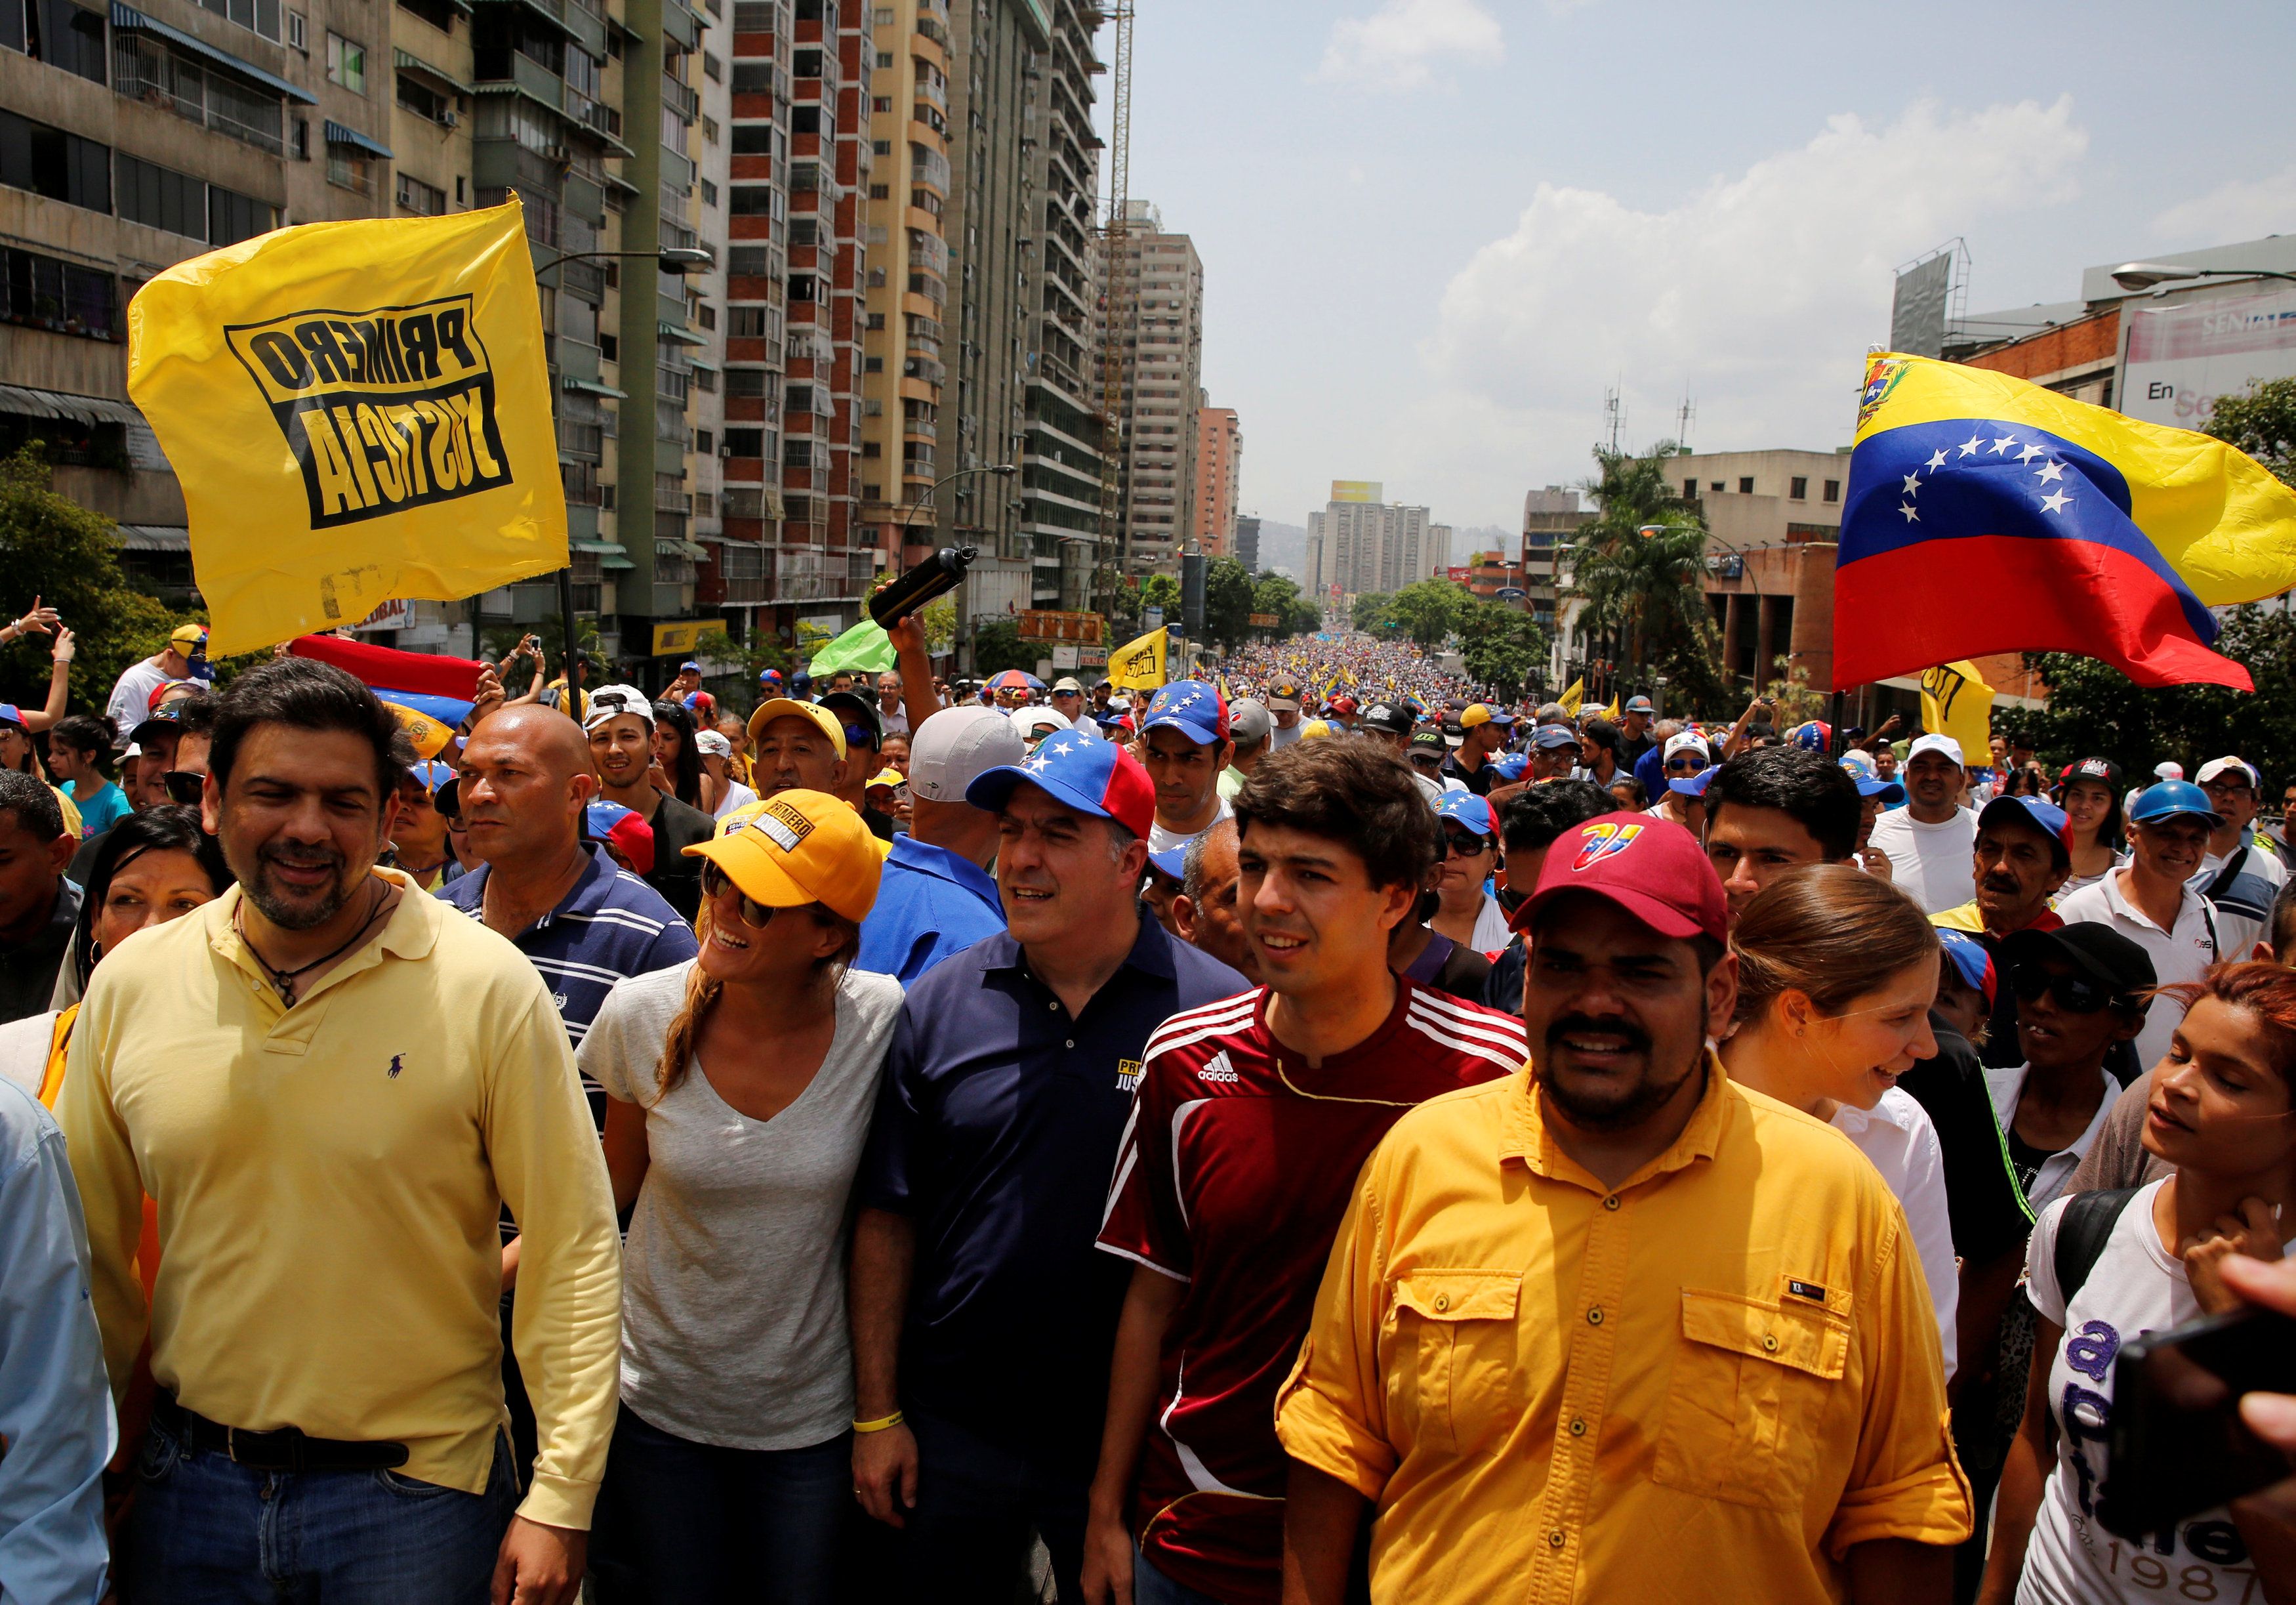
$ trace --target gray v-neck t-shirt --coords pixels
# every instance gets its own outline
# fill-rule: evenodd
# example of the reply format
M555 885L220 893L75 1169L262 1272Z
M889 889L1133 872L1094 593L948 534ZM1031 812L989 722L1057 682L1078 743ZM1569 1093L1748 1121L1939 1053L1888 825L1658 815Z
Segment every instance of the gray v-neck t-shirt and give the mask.
M785 1450L823 1444L849 1428L853 1400L846 1284L848 1205L904 989L892 977L849 970L839 985L833 1041L813 1081L788 1107L764 1123L738 1113L719 1096L695 1060L666 1096L658 1092L657 1066L672 1022L683 1005L692 964L621 980L608 996L578 1054L580 1068L615 1099L644 1107L650 1160L624 1249L621 1400L652 1425L692 1441L743 1450Z

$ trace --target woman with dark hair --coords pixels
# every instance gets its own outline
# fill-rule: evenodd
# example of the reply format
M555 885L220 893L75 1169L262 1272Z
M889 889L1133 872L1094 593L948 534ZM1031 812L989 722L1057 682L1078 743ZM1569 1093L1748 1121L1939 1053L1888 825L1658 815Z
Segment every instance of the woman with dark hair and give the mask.
M102 716L74 715L60 721L49 730L47 748L48 769L80 812L85 834L91 837L103 833L133 811L123 790L110 777L109 767L117 732L110 718Z
M1901 1074L1939 1052L1927 1017L1939 988L1940 942L1936 930L1912 901L1891 885L1846 864L1819 864L1788 870L1748 901L1730 936L1740 970L1734 1031L1719 1050L1731 1080L1836 1126L1873 1162L1905 1211L1935 1310L1947 1381L1957 1370L1958 1272L1949 1222L1942 1151L1928 1114L1895 1083Z
M2228 1255L2282 1260L2296 1214L2296 973L2272 962L2218 964L2196 981L2160 988L2157 997L2185 1012L2153 1073L2142 1145L2175 1168L2171 1175L2136 1189L2071 1195L2047 1206L2034 1223L2026 1283L2040 1322L2023 1423L2004 1466L1981 1603L2245 1599L2262 1582L2265 1598L2282 1598L2288 1580L2270 1569L2280 1546L2252 1527L2244 1502L2195 1514L2141 1544L2126 1543L2096 1525L2093 1504L2105 1465L2117 1353L2126 1339L2240 1307L2218 1272Z
M197 809L168 805L129 815L111 830L94 851L66 964L75 1000L102 956L144 926L170 922L219 896L234 882L217 842L203 833ZM52 1108L61 1087L65 1055L78 1008L78 1003L0 1026L0 1077L15 1080Z
M2070 874L2052 900L2053 907L2077 891L2095 884L2127 862L2120 770L2111 760L2091 757L2074 765L2064 784L2062 804L2070 822Z
M693 713L680 702L666 700L652 704L654 751L656 761L668 784L657 779L656 786L671 793L678 801L709 814L712 811L707 796L706 777L696 739L697 727Z
M852 1504L851 1434L893 1424L856 1421L845 1281L850 1195L903 992L893 977L850 969L883 861L861 818L833 795L800 788L730 816L715 836L685 851L703 860L697 959L616 984L579 1049L580 1067L609 1094L604 1149L618 1209L632 1212L625 1255L621 1405L603 1487L594 1559L602 1601L718 1601L744 1593L788 1605L819 1605L833 1598L836 1535Z

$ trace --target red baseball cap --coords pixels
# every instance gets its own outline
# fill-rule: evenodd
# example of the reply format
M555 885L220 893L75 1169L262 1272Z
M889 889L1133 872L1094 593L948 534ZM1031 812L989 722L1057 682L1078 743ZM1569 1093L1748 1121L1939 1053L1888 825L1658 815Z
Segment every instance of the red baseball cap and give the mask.
M1540 908L1554 897L1581 890L1608 899L1664 936L1684 940L1702 934L1722 942L1727 936L1726 904L1721 883L1696 838L1683 827L1638 812L1620 812L1601 816L1557 838L1546 857L1537 886L1509 923L1516 929L1526 929Z

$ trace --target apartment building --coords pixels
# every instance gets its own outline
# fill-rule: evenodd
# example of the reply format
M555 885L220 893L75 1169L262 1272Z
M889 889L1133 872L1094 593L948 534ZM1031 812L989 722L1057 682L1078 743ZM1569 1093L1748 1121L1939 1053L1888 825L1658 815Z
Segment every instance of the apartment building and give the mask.
M1215 557L1234 556L1242 441L1237 416L1234 409L1203 406L1198 409L1192 529L1205 555Z
M1249 572L1256 574L1261 572L1259 547L1260 520L1257 515L1238 516L1235 523L1234 556Z
M695 165L693 222L701 244L712 254L709 267L687 276L685 287L691 309L690 332L701 342L687 351L691 371L687 415L693 432L689 538L704 550L697 564L694 602L697 611L723 619L734 640L746 639L754 625L755 609L763 601L761 544L750 531L738 542L728 540L724 520L724 492L726 308L730 270L727 210L731 177L730 18L724 13L724 0L704 0L706 21L694 82L698 112L688 151Z
M1390 593L1431 574L1434 566L1433 529L1446 528L1445 554L1447 558L1447 527L1431 524L1428 507L1384 504L1382 485L1371 482L1332 482L1332 498L1324 510L1309 513L1306 556L1309 592L1322 595L1336 585L1341 594Z
M1202 268L1190 237L1165 231L1159 209L1146 201L1126 202L1127 245L1107 299L1123 321L1118 342L1123 365L1119 471L1126 570L1132 574L1177 572L1177 553L1189 533L1196 457L1195 413L1201 399Z

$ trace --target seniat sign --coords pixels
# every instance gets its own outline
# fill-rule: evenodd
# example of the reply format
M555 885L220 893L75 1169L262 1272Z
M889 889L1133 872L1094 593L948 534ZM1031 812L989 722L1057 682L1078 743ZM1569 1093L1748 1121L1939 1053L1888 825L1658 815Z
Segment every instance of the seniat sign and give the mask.
M278 231L178 264L148 284L129 307L129 388L174 465L186 498L195 579L211 610L211 651L220 655L358 622L392 597L459 598L567 565L566 521L537 296L520 204L445 217L316 224Z

